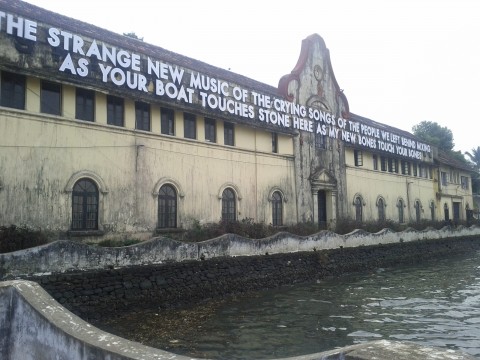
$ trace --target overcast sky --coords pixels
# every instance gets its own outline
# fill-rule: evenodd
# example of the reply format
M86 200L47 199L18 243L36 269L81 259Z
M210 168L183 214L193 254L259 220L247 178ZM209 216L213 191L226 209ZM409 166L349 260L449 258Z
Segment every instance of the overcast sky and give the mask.
M244 0L240 1L184 0L153 1L141 0L130 1L110 0L27 0L33 4L119 33L134 32L147 42L269 84L276 87L281 76L290 73L298 59L302 40L313 33L319 34L325 41L330 53L335 77L348 99L351 112L411 132L413 126L425 120L433 121L453 131L455 150L469 151L480 146L480 113L477 108L480 101L480 1L474 0L298 0L283 2L278 1Z

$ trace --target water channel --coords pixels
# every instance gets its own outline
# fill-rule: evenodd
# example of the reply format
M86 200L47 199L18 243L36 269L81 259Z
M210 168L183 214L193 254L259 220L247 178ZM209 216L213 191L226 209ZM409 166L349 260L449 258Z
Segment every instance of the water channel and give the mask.
M379 269L370 273L344 276L340 278L321 280L308 284L295 285L261 292L211 305L205 305L191 311L180 311L167 318L155 312L135 314L136 318L116 319L116 323L109 323L107 329L119 335L180 354L213 359L268 359L313 353L377 339L408 340L422 344L461 350L480 359L480 250L467 256L427 261L416 266ZM125 323L145 325L134 328Z

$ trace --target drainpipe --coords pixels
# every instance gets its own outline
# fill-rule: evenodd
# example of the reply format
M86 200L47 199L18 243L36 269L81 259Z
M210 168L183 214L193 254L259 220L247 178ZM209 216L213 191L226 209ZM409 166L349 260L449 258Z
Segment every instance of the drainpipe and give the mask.
M410 201L410 194L409 185L413 183L412 181L408 181L406 178L406 186L407 200L408 218L410 223L412 220L411 216Z

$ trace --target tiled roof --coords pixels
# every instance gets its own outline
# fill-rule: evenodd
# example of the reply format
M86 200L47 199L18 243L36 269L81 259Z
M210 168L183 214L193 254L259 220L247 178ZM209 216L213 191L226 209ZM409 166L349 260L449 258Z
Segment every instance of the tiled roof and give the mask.
M218 77L245 87L257 90L266 93L274 95L278 94L277 88L255 80L218 67L213 66L201 61L167 50L163 48L104 29L69 17L61 15L20 0L0 0L0 4L3 9L26 17L30 19L41 19L50 25L56 26L62 29L69 30L77 34L99 40L108 42L108 44L118 46L128 50L140 52L154 59L176 64L180 66L201 72L207 75Z

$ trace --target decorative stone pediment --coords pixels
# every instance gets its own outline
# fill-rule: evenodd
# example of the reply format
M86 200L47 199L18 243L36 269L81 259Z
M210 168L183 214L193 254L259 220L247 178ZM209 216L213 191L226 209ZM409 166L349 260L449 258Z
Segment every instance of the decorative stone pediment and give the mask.
M303 40L302 45L301 52L296 65L290 74L285 75L280 79L278 89L280 94L290 101L328 112L337 116L348 118L349 111L349 107L347 99L336 80L331 63L329 51L326 46L324 40L317 34L313 34Z
M336 179L328 170L324 169L317 169L310 175L309 179L311 186L312 192L318 192L319 190L330 189L336 189L337 183Z

